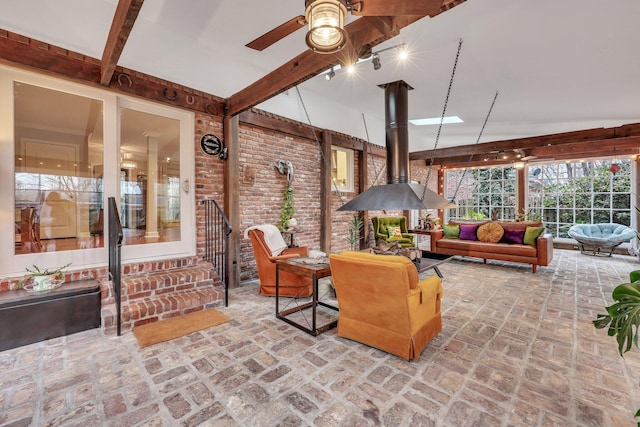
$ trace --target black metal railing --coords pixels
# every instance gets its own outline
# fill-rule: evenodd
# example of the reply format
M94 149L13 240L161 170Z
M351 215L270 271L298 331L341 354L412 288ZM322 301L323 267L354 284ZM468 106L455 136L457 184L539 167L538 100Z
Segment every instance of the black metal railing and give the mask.
M114 294L116 305L116 313L117 335L121 336L121 273L122 269L121 262L121 249L123 237L123 233L120 221L117 205L114 197L108 197L108 214L109 256L109 274L112 281Z
M228 297L229 275L228 263L229 255L229 237L232 231L231 224L220 207L215 200L204 200L203 203L205 207L205 252L204 259L213 264L215 270L224 287L225 293L225 306L228 306Z

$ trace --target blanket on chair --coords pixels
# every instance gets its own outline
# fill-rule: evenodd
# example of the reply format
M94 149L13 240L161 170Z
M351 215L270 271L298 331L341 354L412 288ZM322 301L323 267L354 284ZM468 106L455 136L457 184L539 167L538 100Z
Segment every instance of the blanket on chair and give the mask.
M270 250L273 256L277 256L288 247L278 228L271 224L265 224L263 225L258 225L249 227L245 230L244 235L245 239L249 238L248 233L250 230L255 229L263 232L265 242L267 246Z

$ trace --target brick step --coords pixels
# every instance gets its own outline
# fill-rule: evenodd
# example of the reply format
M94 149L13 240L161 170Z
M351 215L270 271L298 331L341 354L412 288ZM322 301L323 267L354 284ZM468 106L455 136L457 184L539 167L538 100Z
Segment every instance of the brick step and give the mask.
M194 265L189 267L155 271L135 274L129 274L123 277L122 284L121 315L121 324L122 332L130 331L134 327L215 306L221 306L224 302L224 289L214 283L211 269L205 265ZM111 298L107 305L103 299L102 316L102 326L105 334L116 333L116 309L114 300Z
M194 267L179 268L136 275L123 276L121 287L121 292L122 302L126 301L146 298L150 296L183 291L194 288L213 284L210 269L202 266L192 266Z

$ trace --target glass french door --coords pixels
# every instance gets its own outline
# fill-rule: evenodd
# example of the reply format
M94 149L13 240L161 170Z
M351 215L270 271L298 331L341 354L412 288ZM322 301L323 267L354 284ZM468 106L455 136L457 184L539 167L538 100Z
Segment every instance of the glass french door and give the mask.
M189 115L157 106L130 101L122 101L120 107L119 192L120 212L124 235L123 252L128 258L141 258L153 253L161 254L168 250L188 253L194 244L192 228L194 224L192 205L194 201L189 182L192 145L186 141L192 141L192 120Z

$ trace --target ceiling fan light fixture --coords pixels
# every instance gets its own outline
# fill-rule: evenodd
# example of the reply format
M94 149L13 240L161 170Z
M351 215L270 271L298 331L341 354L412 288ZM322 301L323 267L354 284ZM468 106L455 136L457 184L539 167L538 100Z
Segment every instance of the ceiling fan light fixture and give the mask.
M306 43L310 49L318 53L327 54L335 53L345 46L347 34L344 28L344 22L347 12L345 0L306 0L306 7L305 16L308 23L308 31L306 35Z

